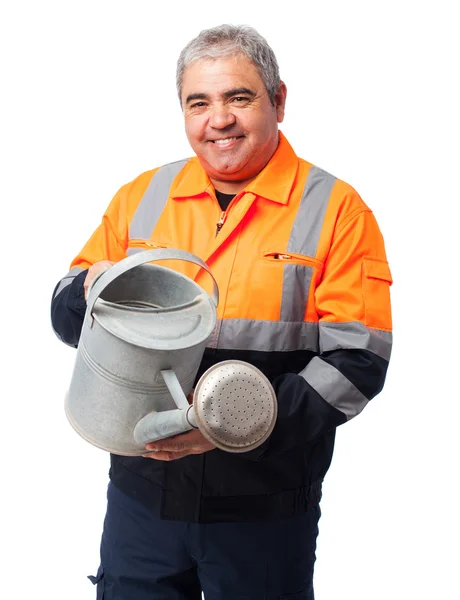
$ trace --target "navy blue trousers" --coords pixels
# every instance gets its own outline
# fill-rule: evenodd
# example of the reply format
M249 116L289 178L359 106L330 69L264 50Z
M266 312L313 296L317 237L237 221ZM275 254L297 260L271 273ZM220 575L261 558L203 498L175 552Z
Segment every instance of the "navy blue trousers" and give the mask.
M141 504L127 496L110 483L107 496L108 502L101 544L101 564L96 577L89 577L97 586L97 600L201 600L203 592L205 600L314 600L313 576L320 509L318 505L302 515L267 523L232 523L200 524L160 520Z

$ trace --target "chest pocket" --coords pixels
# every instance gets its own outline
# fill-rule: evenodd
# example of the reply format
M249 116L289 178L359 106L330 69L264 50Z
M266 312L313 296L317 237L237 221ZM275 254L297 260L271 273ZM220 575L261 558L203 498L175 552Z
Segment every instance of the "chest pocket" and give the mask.
M156 241L154 242L149 240L138 238L140 239L129 239L127 253L129 255L144 250L161 249L170 247L171 246L161 241Z
M314 293L314 289L323 267L323 263L316 259L305 255L289 253L265 252L263 256L264 259L278 265L283 270L280 315L280 321L291 322L300 322L305 321L308 303L313 301Z
M163 236L155 236L155 240L137 239L130 239L128 243L127 256L131 255L141 251L159 249L186 250L186 249L174 245ZM194 263L188 262L181 259L162 259L154 261L154 264L168 268L183 274L193 280L195 280L197 275L202 269ZM207 275L203 283L199 282L210 296L213 292L213 286L211 278Z

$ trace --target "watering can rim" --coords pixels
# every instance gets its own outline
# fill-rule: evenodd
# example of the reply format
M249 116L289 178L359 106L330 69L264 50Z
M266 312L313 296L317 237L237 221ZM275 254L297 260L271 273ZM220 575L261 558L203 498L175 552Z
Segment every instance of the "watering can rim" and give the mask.
M104 318L97 313L97 304L92 314L90 324L94 321L109 334L126 343L151 350L186 350L204 342L209 338L217 323L217 318L214 305L211 299L204 291L196 297L203 302L210 306L212 310L208 314L213 316L209 320L209 325L199 337L190 335L193 338L187 342L187 335L176 339L164 339L138 335L130 328L125 330L121 321L116 319L116 315L112 314L110 319ZM111 303L107 303L98 298L98 304L113 304L113 306L123 310L124 306ZM193 315L193 318L203 320L200 316ZM196 328L192 332L196 334ZM145 316L149 316L146 311ZM131 316L134 314L131 310Z
M173 249L153 249L151 250L143 250L125 258L111 266L94 279L89 288L87 302L87 312L92 316L94 306L100 295L106 287L121 275L134 268L156 260L166 260L175 259L182 260L193 263L203 268L211 277L213 281L213 294L209 297L216 308L219 301L219 296L217 283L211 271L206 263L197 256L192 253L183 250ZM183 274L176 271L171 270L177 275L187 279L202 289L196 282ZM160 265L155 265L160 268L168 269Z
M151 350L174 350L191 348L206 341L210 336L215 327L217 319L216 308L218 301L218 290L216 281L207 264L194 254L182 250L172 249L156 249L141 251L122 260L103 272L94 280L89 289L86 318L91 329L95 322L111 335L129 344ZM109 284L128 271L139 266L145 266L173 273L175 277L186 281L196 289L196 295L194 299L187 303L158 310L152 307L149 312L138 307L130 307L105 300L99 296ZM196 326L192 327L186 326L180 338L169 337L168 339L141 334L131 328L126 328L124 320L119 317L126 316L141 318L143 314L148 318L154 315L158 316L178 311L182 308L183 312L179 317L183 324L187 318L195 320L195 325L205 322L206 326L201 334ZM193 263L201 267L208 272L214 282L214 288L212 297L195 281L182 273L161 265L149 264L152 260L177 259ZM187 316L187 307L191 309L200 302L207 307L205 316L191 313ZM111 313L103 318L98 312L98 307L107 307Z

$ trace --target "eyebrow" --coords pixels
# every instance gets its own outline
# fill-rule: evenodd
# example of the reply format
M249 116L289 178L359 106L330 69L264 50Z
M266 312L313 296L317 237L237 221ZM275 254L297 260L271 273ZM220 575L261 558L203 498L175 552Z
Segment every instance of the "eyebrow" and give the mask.
M243 95L248 95L252 97L256 97L256 92L245 87L239 87L241 88L236 88L229 90L226 92L224 92L223 97L227 99L234 96Z
M245 87L241 87L237 88L234 88L227 91L222 94L222 97L225 99L232 98L230 97L241 95L248 95L252 97L256 97L256 92ZM190 102L197 100L209 100L209 96L204 93L194 93L187 95L186 102L187 106Z

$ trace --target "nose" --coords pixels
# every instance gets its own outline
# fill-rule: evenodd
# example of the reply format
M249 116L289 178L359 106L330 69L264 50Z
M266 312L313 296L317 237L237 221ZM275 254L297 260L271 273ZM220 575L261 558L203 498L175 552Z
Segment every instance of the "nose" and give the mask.
M214 105L211 110L211 113L209 119L209 125L216 129L224 129L232 125L236 122L236 118L231 109L228 105Z

